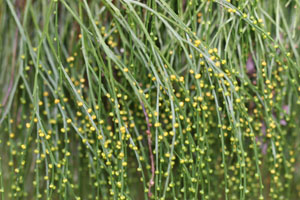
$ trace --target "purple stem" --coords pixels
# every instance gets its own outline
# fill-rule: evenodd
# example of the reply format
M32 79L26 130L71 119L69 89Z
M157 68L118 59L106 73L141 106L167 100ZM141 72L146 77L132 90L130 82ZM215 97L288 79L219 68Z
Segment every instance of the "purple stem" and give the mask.
M148 141L148 145L150 158L151 164L151 178L149 182L149 189L148 196L151 197L152 195L151 191L151 187L154 185L155 169L154 158L152 150L152 146L151 133L150 128L152 125L149 121L148 115L144 106L143 102L140 102L141 106L142 106L143 112L144 113L147 124L147 130L146 130Z

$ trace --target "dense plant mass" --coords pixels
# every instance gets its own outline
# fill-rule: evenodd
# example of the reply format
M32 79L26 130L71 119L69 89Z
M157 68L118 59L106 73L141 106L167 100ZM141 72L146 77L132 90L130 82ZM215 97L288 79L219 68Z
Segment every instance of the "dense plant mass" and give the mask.
M300 62L299 56L300 32L300 0L149 0L145 1L124 0L0 0L0 101L0 145L1 153L0 176L0 199L104 199L186 199L221 200L272 199L295 200L300 198L299 146Z

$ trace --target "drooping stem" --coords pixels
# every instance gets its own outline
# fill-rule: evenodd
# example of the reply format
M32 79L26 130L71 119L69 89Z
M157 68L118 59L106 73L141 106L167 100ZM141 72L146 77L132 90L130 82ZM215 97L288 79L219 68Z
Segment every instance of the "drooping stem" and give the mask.
M2 98L2 103L1 103L3 107L6 105L8 98L9 97L13 87L13 82L15 73L16 57L18 46L18 29L17 31L16 29L14 38L13 53L12 58L11 73L10 80L7 91L3 99ZM20 16L20 12L17 10L18 17ZM1 110L0 108L0 112L1 114Z

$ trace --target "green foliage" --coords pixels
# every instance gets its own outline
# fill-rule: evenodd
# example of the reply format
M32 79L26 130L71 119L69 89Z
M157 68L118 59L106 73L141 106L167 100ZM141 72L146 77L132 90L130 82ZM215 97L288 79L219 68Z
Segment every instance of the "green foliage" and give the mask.
M300 60L299 56L300 32L300 4L298 0L202 0L198 1L160 0L137 1L133 0L0 0L0 111L0 193L1 199L210 199L298 199L300 185L298 153L299 149Z

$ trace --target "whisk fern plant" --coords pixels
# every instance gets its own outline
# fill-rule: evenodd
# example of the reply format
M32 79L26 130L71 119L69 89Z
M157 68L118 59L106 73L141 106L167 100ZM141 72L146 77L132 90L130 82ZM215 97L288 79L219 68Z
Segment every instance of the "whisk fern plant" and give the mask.
M144 0L0 0L0 115L0 199L83 199L148 199L221 200L274 199L291 200L300 198L299 146L300 102L300 50L300 0L198 0Z

